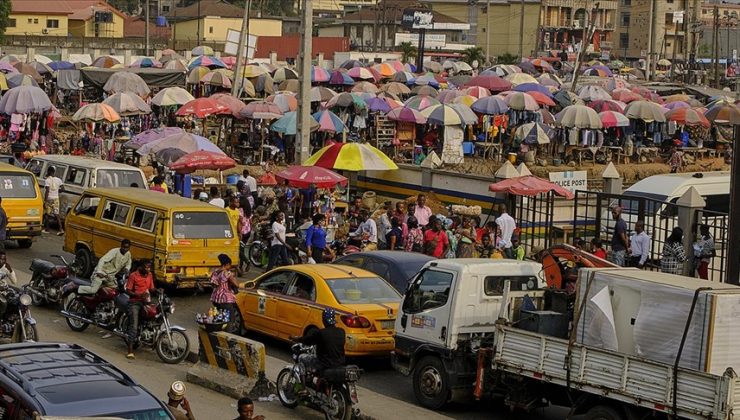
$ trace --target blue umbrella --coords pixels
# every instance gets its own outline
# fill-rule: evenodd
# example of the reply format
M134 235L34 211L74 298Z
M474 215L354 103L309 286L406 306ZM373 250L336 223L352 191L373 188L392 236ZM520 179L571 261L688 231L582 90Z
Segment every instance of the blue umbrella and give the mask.
M415 79L414 84L421 86L424 85L428 85L437 88L439 87L439 83L437 81L433 76L425 75L419 77Z
M346 85L351 86L355 84L355 81L345 72L337 70L331 73L329 83L331 85Z
M68 70L75 69L75 65L73 63L66 61L53 61L48 64L48 65L51 69L55 71L62 70Z
M479 99L472 104L471 109L476 112L483 114L490 115L497 115L504 114L510 109L506 103L502 98L495 96L487 96Z
M281 118L276 121L271 125L270 129L275 132L282 133L286 135L297 135L297 111L291 111L284 114ZM311 123L310 130L314 131L318 128L319 124L311 118L310 123Z
M545 95L550 98L553 98L553 95L547 87L543 85L536 83L524 83L519 85L518 85L513 88L514 91L525 92L529 92L534 91L539 92Z
M391 109L390 105L383 99L375 97L364 100L368 105L369 111L388 113Z
M217 67L226 68L227 66L219 59L215 57L209 56L198 56L196 59L192 60L188 66L189 70L199 66L209 67L209 68L213 67Z
M393 80L397 82L408 84L413 84L416 78L413 73L407 72L399 72L394 75Z
M344 123L337 115L332 112L328 110L322 110L324 111L317 112L313 114L313 118L319 123L319 131L332 132L342 132L346 130L346 127Z

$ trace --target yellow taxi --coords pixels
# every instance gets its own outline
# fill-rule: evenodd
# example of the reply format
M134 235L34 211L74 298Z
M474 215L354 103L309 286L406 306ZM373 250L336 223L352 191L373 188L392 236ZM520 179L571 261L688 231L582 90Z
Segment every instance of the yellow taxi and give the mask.
M0 196L2 200L1 206L5 210L8 220L6 235L8 240L17 240L20 249L32 247L33 237L41 235L43 211L43 196L36 180L31 172L6 163L0 163Z
M302 336L311 329L323 328L322 315L324 308L331 307L337 312L337 326L346 331L345 353L349 356L389 355L394 346L394 327L399 305L402 297L391 285L375 274L368 271L343 265L306 264L288 266L275 269L243 285L236 297L237 303L243 319L243 327L287 341L290 336Z

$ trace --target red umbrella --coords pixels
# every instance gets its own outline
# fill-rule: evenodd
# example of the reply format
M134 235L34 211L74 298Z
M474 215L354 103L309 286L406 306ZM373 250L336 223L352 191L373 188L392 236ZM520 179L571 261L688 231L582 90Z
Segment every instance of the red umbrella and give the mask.
M591 102L587 105L598 112L613 111L624 113L624 107L616 101L610 100L597 100Z
M493 92L501 92L510 90L512 86L510 82L498 76L492 75L484 75L482 76L476 76L466 83L465 87L479 86L488 89Z
M534 98L538 104L542 105L551 106L555 106L555 102L544 94L540 92L536 91L531 91L527 93Z
M241 118L260 119L265 119L269 120L273 119L277 119L283 116L283 113L278 105L272 102L260 101L254 101L256 102L251 102L241 111L240 116Z
M534 196L541 193L547 193L551 191L560 196L570 199L575 197L572 192L559 185L538 177L530 175L526 176L511 178L489 185L489 190L493 192L502 192L517 195Z
M347 184L347 178L336 173L328 169L316 166L291 166L279 172L274 176L281 180L287 180L291 186L299 188L306 188L313 184L318 188L334 188L338 183L343 186Z
M215 100L218 103L228 108L230 113L235 117L239 116L240 111L242 111L246 105L240 100L232 95L225 93L218 93L210 96L210 98Z
M201 150L187 154L178 159L169 166L171 170L181 173L190 173L199 170L223 170L232 168L236 166L235 160L222 153Z
M690 108L678 108L668 112L665 116L668 120L676 122L683 125L700 125L709 129L710 125L709 120L700 112Z
M216 114L229 114L230 112L229 108L222 105L214 99L207 97L201 97L203 98L198 98L184 104L175 114L179 116L185 116L192 115L198 118L204 118Z

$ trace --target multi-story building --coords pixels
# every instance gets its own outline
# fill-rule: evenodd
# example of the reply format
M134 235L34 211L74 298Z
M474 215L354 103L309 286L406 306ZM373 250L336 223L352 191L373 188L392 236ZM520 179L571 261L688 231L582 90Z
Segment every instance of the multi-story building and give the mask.
M168 19L172 22L172 35L175 40L189 42L196 44L203 42L214 43L225 43L228 29L241 31L244 13L244 9L221 0L202 0L187 7L176 8ZM253 11L250 17L249 31L251 35L262 36L282 36L282 19L278 17L259 17Z
M615 46L615 55L628 60L646 58L648 53L652 51L655 58L664 58L682 60L686 59L690 53L692 44L698 32L691 29L695 24L700 21L702 8L700 0L620 0L619 15L617 28L618 42Z
M613 39L617 18L618 0L542 0L542 9L540 17L541 36L540 41L540 48L544 50L560 50L582 44L585 32L594 21L594 31L593 38L587 42L587 51L608 53L616 47ZM621 0L621 2L629 2L629 0Z

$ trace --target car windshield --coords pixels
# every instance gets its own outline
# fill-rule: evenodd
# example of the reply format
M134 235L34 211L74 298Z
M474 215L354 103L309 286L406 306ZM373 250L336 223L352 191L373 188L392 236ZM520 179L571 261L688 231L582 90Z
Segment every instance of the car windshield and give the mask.
M117 413L106 415L106 417L110 417L117 418L135 420L158 420L171 419L170 415L169 415L165 409L154 409L152 410L136 411L120 413Z
M360 304L375 303L400 302L401 296L398 292L383 279L376 277L370 278L329 279L325 280L335 297L340 304Z
M635 192L625 191L624 195L628 197L622 200L620 204L625 214L639 214L639 200L629 200L629 197L642 198L647 199L646 202L644 211L649 214L655 214L660 208L661 204L667 201L668 197L664 195L644 192Z
M31 175L26 174L6 173L0 173L0 197L5 198L36 198L36 191L34 181Z
M139 188L146 188L146 183L140 171L133 170L98 169L97 174L97 180L96 187L131 187L133 183Z
M172 230L174 239L229 239L233 238L233 234L231 225L226 212L175 212Z

